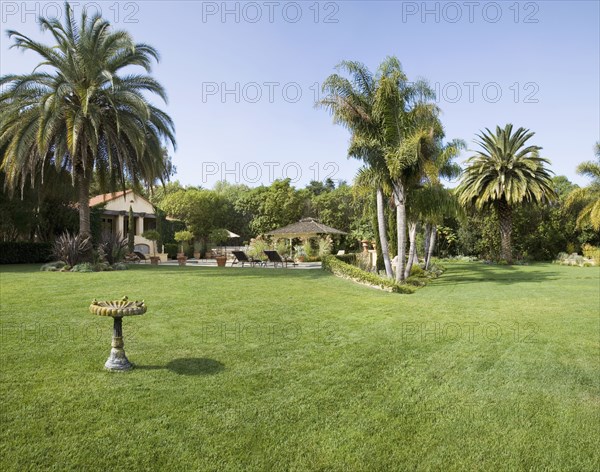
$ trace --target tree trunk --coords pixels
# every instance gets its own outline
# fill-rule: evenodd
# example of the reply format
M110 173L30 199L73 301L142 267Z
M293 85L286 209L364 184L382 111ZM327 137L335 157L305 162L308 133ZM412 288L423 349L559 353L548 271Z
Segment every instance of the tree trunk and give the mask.
M437 225L431 225L431 227L427 245L428 249L426 255L425 266L425 270L428 270L435 246L437 237Z
M416 244L417 222L410 222L408 226L409 238L409 250L408 259L405 271L405 278L409 278L416 253Z
M498 205L498 212L500 224L501 242L501 256L508 264L512 264L513 260L512 255L512 244L511 240L512 232L512 209L505 200L501 200Z
M427 266L427 260L429 252L430 235L431 231L432 224L431 223L427 223L425 224L424 233L424 253L425 263Z
M381 251L387 278L393 278L393 273L391 264L388 240L387 235L387 231L384 207L384 197L382 187L377 187L377 216L379 235Z
M397 230L398 252L396 268L396 279L399 283L405 281L406 235L406 213L405 190L402 182L394 182L394 194L397 218Z
M77 172L76 181L78 188L79 221L79 234L89 236L91 235L89 198L90 177L85 175L84 171Z

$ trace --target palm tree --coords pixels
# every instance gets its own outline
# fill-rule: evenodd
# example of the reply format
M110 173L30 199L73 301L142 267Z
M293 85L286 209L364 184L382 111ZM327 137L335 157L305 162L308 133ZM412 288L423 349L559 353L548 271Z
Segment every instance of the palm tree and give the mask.
M454 162L462 150L466 149L466 143L458 138L440 145L432 160L425 165L425 173L429 194L423 214L423 218L425 222L424 246L425 252L425 261L424 268L428 270L435 246L437 237L437 226L443 222L444 216L462 216L462 210L454 194L445 189L440 182L441 178L452 180L460 176L462 172L461 166Z
M335 69L350 76L350 79L337 73L329 76L323 84L322 90L327 95L315 105L328 109L332 114L335 122L344 126L351 132L351 140L348 151L348 155L363 161L369 171L364 173L362 177L362 185L368 181L376 191L376 206L379 237L381 246L386 274L390 278L394 277L390 260L384 204L385 200L384 189L388 180L387 171L382 151L381 123L376 120L373 114L373 106L376 87L379 77L391 71L389 58L381 64L375 77L366 66L358 62L343 61Z
M572 208L579 207L577 222L577 226L581 228L586 224L590 224L595 231L600 231L600 142L595 143L595 152L596 162L592 161L583 162L577 168L577 174L591 178L592 182L588 187L574 189L568 196L566 202L567 207Z
M391 58L390 63L390 72L380 78L375 94L374 107L374 116L382 122L383 145L383 153L392 184L394 203L396 207L397 243L398 254L396 266L396 280L402 282L406 277L406 246L407 216L406 207L409 189L420 182L424 171L424 165L434 154L437 141L443 134L438 117L439 110L431 101L434 97L433 92L425 82L421 81L410 83L396 58Z
M387 235L387 224L385 212L386 201L390 191L389 179L385 170L380 168L374 167L363 166L358 172L355 178L355 185L370 190L376 188L377 231L378 230L385 270L387 278L393 278L393 272L391 262L389 255L390 254L389 243Z
M521 127L513 133L513 124L507 124L504 129L497 127L494 135L489 129L479 134L477 143L483 149L467 160L467 166L457 190L460 202L464 205L473 203L478 210L493 206L499 215L502 251L502 258L512 264L512 245L511 241L513 208L525 202L538 202L555 199L555 194L549 170L544 166L550 162L538 155L542 147L526 144L535 133Z
M94 171L99 182L108 189L124 188L126 180L136 185L143 181L153 181L168 172L162 145L168 141L175 147L173 122L168 115L150 103L144 95L149 92L156 94L166 102L166 94L162 86L148 75L130 72L131 66L139 66L150 73L153 60L159 60L158 52L149 45L135 43L127 32L111 30L110 24L98 15L88 17L84 8L80 24L76 24L70 4L65 4L66 18L62 25L58 19L39 18L42 30L51 32L56 45L47 46L15 31L9 31L8 36L14 39L14 48L36 52L43 60L32 73L23 75L7 75L0 78L0 83L6 90L0 94L0 151L2 155L1 169L5 171L9 190L25 185L28 179L33 187L45 163L50 162L57 168L68 171L77 190L81 234L90 234L89 188Z

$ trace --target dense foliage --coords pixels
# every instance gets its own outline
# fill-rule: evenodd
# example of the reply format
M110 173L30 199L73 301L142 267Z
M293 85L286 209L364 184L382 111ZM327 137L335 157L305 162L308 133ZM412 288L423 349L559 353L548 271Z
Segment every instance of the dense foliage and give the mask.
M48 261L50 259L52 251L52 243L48 243L21 241L4 242L0 241L0 264L8 264L39 263Z

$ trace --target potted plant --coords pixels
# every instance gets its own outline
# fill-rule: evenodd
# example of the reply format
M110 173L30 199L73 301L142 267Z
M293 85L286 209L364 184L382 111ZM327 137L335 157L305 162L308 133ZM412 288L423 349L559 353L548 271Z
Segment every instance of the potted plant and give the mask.
M177 259L180 266L186 266L187 258L184 253L183 244L192 240L193 238L193 233L187 230L181 230L183 231L176 232L174 236L175 241L177 241L180 245L180 251L177 255Z
M193 255L195 259L199 260L202 256L202 244L200 241L196 241L193 246L194 248Z
M210 239L215 245L220 246L224 245L229 237L229 232L223 228L213 230L210 234ZM224 267L226 263L227 259L225 252L223 250L219 250L216 257L217 265L220 267Z
M151 241L152 241L153 245L153 256L150 257L151 264L154 265L158 265L160 259L156 254L156 241L160 238L160 234L155 230L148 230L148 231L143 232L142 237Z

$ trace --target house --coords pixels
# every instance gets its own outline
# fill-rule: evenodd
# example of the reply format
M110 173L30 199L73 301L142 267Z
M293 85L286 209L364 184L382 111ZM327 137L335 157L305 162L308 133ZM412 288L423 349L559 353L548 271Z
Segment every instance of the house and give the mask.
M154 207L147 199L131 190L105 194L96 196L90 199L89 206L92 207L103 205L102 217L102 231L109 231L115 234L120 233L123 237L127 237L129 224L129 209L132 208L134 217L135 237L134 241L135 245L135 250L144 254L152 254L153 250L153 242L143 237L142 234L146 231L156 229L156 216ZM167 253L157 253L163 263L167 259Z

